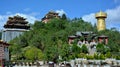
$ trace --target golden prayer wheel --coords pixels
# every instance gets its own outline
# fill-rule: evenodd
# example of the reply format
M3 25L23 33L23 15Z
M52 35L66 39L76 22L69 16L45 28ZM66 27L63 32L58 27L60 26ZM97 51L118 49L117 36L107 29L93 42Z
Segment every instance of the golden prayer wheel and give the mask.
M96 12L95 16L97 20L97 27L98 31L105 30L106 28L105 18L107 18L107 14L101 11L97 13Z

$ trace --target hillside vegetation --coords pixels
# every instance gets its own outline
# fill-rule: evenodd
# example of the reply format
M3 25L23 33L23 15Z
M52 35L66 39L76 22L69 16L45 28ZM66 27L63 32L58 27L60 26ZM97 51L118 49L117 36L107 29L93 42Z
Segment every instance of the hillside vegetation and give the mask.
M40 21L35 21L35 22L32 26L30 31L25 32L23 35L21 35L10 42L11 45L10 48L11 59L14 60L18 60L22 59L27 60L33 60L31 61L40 60L53 61L55 62L64 61L72 59L79 57L90 59L103 59L109 57L109 58L112 57L119 59L120 59L120 34L117 30L112 28L112 29L98 32L96 28L96 25L93 26L91 23L86 22L80 18L75 18L71 20L66 19L62 18L63 19L53 19L49 22L47 24L43 23ZM93 55L95 56L90 56L86 55L87 53L86 45L80 48L74 44L75 45L71 46L68 43L68 37L69 35L73 35L78 31L92 31L98 35L102 35L103 34L109 37L109 43L105 46L109 47L109 50L104 51L106 50L103 48L101 48L102 46L99 47L99 52L101 53L100 57L101 58L95 57L99 55L97 54ZM104 48L104 45L103 46Z

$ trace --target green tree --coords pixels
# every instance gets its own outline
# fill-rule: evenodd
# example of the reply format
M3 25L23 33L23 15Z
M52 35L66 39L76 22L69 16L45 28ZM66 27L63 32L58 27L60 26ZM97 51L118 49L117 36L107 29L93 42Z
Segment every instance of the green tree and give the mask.
M24 55L26 59L34 61L37 60L43 60L44 59L44 55L41 50L33 46L27 46L29 47L25 49L25 51Z
M89 59L93 60L94 58L95 57L91 55L87 55L86 57L89 61Z
M80 53L79 55L78 53L78 58L86 58L86 54L84 53Z
M63 44L63 46L61 48L60 52L60 56L61 56L63 61L65 61L69 60L70 54L71 56L70 50L70 46L67 44Z
M83 45L81 48L82 52L84 53L88 53L88 50L86 45Z
M99 44L96 46L97 52L101 53L105 53L105 49L104 51L105 47L104 49L104 44Z
M94 59L99 59L99 56L96 52L94 55Z
M104 55L108 58L111 58L112 56L110 52L108 52Z
M56 63L57 61L58 63L58 51L56 46L50 45L52 46L47 47L45 51L45 59L48 61L52 61Z
M65 14L63 14L61 18L63 20L67 20L67 18Z
M35 29L44 28L45 27L45 23L44 23L40 21L35 21L34 25L33 26L34 31Z
M100 54L99 59L101 60L105 60L105 56L102 54Z
M9 47L10 52L11 60L19 60L22 56L22 51L20 46L16 44L11 44L13 45Z
M72 55L74 55L74 58L78 57L78 54L83 51L81 50L80 46L79 48L76 44L73 44L72 47Z

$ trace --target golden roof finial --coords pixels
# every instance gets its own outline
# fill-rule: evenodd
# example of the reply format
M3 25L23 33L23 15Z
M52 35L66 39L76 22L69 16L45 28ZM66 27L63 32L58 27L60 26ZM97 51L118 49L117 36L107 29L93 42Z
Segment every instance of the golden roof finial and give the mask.
M96 18L102 17L105 17L106 19L107 15L105 12L104 12L100 10L100 12L96 13L95 17L96 15Z

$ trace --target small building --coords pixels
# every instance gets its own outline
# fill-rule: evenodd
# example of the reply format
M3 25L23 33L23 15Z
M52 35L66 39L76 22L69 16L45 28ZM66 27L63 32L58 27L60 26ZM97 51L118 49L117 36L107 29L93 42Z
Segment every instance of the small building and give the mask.
M75 41L73 40L77 38L77 37L73 35L72 36L68 36L68 43L71 44Z
M9 49L8 48L9 44L5 42L4 43L1 39L0 42L0 66L3 66L5 61L9 61Z
M49 11L42 19L42 22L47 23L49 21L54 18L60 18L59 14L53 11Z
M7 22L4 26L4 29L2 31L2 40L6 42L8 42L16 37L20 35L24 32L27 31L29 31L30 27L28 24L28 21L25 20L27 19L22 17L18 15L17 16L11 17L9 17Z
M102 35L100 36L98 36L98 41L99 43L108 44L108 36Z

